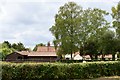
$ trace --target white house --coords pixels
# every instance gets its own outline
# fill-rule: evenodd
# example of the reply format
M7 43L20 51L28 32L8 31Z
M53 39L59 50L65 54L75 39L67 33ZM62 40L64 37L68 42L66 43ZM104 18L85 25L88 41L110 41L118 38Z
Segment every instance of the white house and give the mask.
M72 54L73 61L74 60L82 60L84 58L77 53L74 54ZM69 59L70 61L71 57L71 54L66 54L65 57L65 59Z

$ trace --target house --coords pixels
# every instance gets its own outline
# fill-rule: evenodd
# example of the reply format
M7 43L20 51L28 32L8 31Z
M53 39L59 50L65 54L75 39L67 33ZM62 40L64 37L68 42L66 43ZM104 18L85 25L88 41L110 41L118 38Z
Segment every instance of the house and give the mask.
M96 56L98 57L98 60L102 60L102 57L106 60L112 60L112 54L109 54L105 55L103 56L104 55L100 55ZM84 60L91 60L90 55L83 55ZM118 58L117 54L115 54L115 60L119 59Z
M79 55L81 54L78 52L77 52L73 54L72 55L73 60L83 60L83 57ZM71 58L71 54L67 54L65 55L65 59L66 59L70 60Z
M108 54L106 55L103 56L106 60L112 60L112 54ZM115 55L115 59L116 61L118 57L116 53ZM102 60L102 55L99 55L98 57L100 60L101 58Z
M7 54L6 61L37 61L48 62L52 62L56 60L57 58L57 56L55 52L27 52L21 51L23 52L14 52L8 55Z
M91 59L90 55L86 55L80 56L80 54L81 53L77 52L73 54L72 55L73 60L91 60ZM104 59L107 60L112 60L112 54L106 54L108 55L104 55ZM65 55L65 59L66 59L70 60L71 58L71 54L67 54ZM102 55L98 55L98 60L102 60ZM117 54L115 54L115 60L119 59L118 58Z
M7 54L6 61L18 61L16 62L25 61L33 61L48 62L53 62L57 60L57 57L55 49L53 46L47 45L49 46L39 46L37 49L37 51L30 51L32 52L27 51L23 51L19 52L17 51L12 53L8 55Z

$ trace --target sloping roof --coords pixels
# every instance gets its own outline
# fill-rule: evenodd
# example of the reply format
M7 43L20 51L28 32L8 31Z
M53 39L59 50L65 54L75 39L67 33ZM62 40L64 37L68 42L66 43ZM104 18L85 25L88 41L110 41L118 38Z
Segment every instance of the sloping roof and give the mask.
M23 51L19 52L16 52L22 55L28 55L30 53L27 51Z
M23 51L19 52L16 52L22 55L33 56L57 56L56 53L57 52L32 52Z
M37 48L37 52L55 52L55 50L54 46L38 46Z
M83 55L83 57L87 59L91 59L90 56L91 55Z
M31 52L27 55L30 56L57 56L56 53L57 52Z
M75 55L73 59L76 60L82 60L84 58L78 54L76 55Z
M31 52L27 51L16 52L22 55L33 56L57 56L56 53L54 46L40 46L38 47L36 52L32 51Z

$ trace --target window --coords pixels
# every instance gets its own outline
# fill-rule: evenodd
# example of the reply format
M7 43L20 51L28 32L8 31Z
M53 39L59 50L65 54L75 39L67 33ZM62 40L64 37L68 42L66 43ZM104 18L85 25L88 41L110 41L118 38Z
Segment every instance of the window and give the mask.
M20 56L18 56L17 59L22 60L22 57Z

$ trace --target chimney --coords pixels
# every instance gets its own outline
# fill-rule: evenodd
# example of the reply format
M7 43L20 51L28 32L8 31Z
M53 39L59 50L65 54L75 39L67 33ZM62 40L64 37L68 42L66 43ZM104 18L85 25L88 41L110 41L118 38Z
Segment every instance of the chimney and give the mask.
M48 42L47 46L50 47L50 42Z
M50 49L50 42L48 42L47 47L48 48L47 51L49 52L50 51L49 47Z

